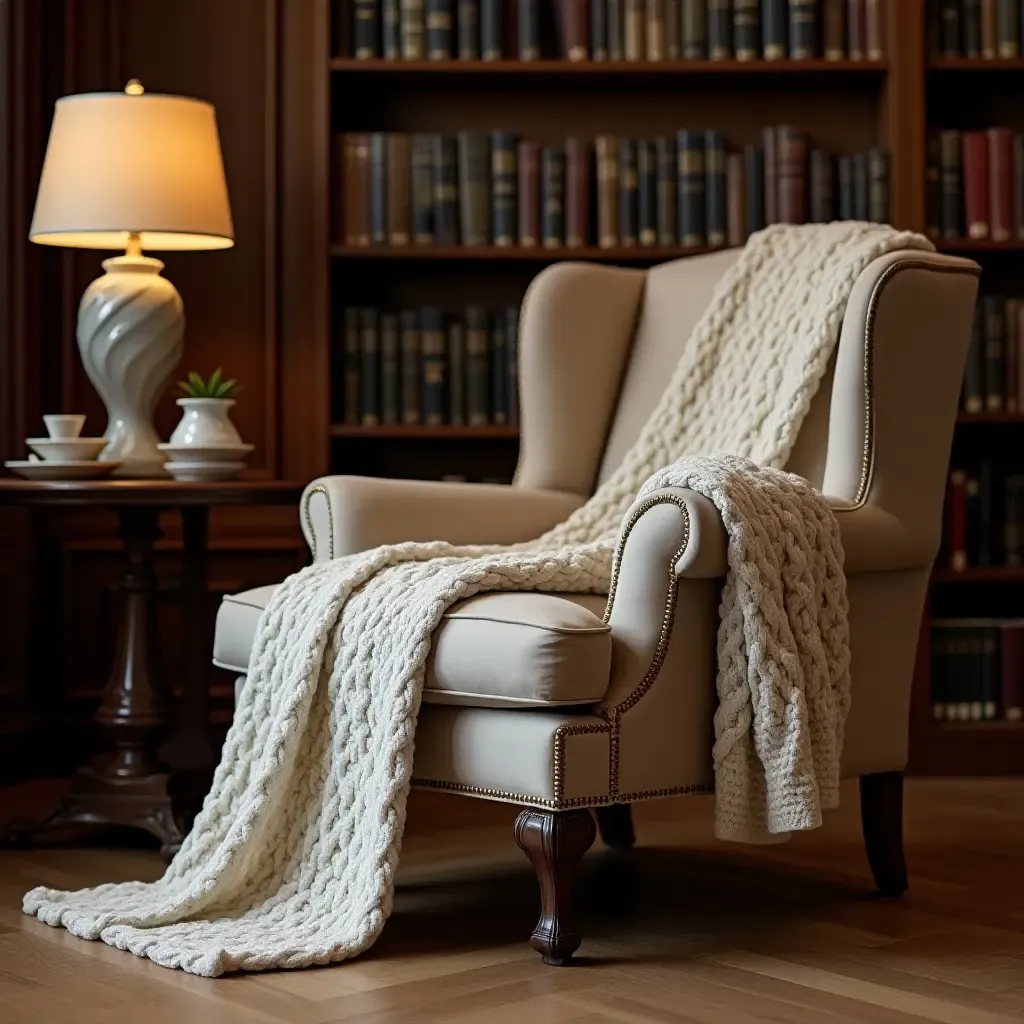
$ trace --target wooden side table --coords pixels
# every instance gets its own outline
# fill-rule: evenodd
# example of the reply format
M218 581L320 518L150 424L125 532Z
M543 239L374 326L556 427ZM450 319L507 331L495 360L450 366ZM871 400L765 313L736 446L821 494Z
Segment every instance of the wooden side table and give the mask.
M188 829L173 807L171 785L175 774L211 772L217 759L209 734L207 671L212 652L204 612L207 583L207 525L210 506L297 504L303 485L276 481L234 481L218 483L183 483L170 480L24 481L0 479L0 504L42 506L107 506L116 512L126 561L120 587L123 597L113 664L96 720L113 747L113 756L100 756L78 770L72 788L48 817L38 823L12 829L9 839L26 843L47 830L72 824L113 824L144 829L159 838L164 856L173 855ZM159 513L167 508L178 508L182 517L186 614L187 671L179 710L175 717L156 652L154 544L160 538ZM171 728L170 735L161 746L159 738Z

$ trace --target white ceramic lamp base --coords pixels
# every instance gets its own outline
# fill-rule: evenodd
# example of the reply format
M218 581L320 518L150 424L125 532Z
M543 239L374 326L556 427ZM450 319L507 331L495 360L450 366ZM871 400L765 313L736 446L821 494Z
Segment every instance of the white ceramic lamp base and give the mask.
M160 440L151 420L158 400L170 382L183 353L184 314L182 300L174 285L160 274L164 264L158 259L128 254L103 261L105 273L88 287L80 304L77 335L80 352L87 375L106 406L109 420L104 435L109 441L100 458L123 461L115 475L126 477L164 477L164 456L157 447Z

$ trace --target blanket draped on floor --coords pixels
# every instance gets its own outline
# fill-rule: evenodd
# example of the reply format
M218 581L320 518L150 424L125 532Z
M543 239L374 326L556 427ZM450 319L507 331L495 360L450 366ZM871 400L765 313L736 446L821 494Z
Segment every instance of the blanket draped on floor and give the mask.
M896 248L932 248L922 237L860 222L817 226L775 226L756 234L724 277L690 339L663 397L620 469L573 515L536 541L505 548L423 543L389 545L311 566L284 581L260 619L245 686L208 796L189 836L162 878L154 883L116 883L71 893L39 887L25 895L24 910L46 922L198 975L323 964L356 955L373 944L390 912L410 783L416 724L431 634L448 606L481 591L522 590L607 593L620 522L638 493L666 485L690 486L716 502L729 533L729 572L723 593L718 648L720 706L715 717L716 831L725 838L750 840L818 825L822 810L836 804L843 729L849 698L849 651L841 545L830 507L805 481L781 472L833 349L853 282L873 259Z

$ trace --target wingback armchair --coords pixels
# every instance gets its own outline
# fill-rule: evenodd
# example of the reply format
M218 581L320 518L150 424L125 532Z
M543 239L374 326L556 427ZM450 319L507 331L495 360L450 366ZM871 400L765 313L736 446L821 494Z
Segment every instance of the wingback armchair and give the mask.
M711 790L717 595L726 570L726 537L715 506L693 491L668 487L635 503L623 520L610 596L493 592L454 604L434 634L416 740L414 786L523 805L514 834L540 876L542 914L530 941L548 963L565 964L582 941L571 920L572 871L595 837L595 817L607 844L632 845L629 803ZM939 545L944 484L979 268L966 260L908 250L879 258L860 275L849 300L839 342L787 466L818 486L836 508L846 554L852 649L852 698L842 762L844 777L859 777L866 848L881 893L900 896L907 885L902 849L902 774L907 758L909 699L919 627L931 565ZM537 275L524 300L520 328L521 452L514 484L503 486L330 476L311 482L301 500L301 522L315 560L329 559L389 542L441 539L457 543L517 542L532 538L565 518L618 466L654 406L716 283L738 253L724 250L643 270L576 263L555 264ZM264 587L224 599L217 623L214 662L244 677L258 617L275 588Z

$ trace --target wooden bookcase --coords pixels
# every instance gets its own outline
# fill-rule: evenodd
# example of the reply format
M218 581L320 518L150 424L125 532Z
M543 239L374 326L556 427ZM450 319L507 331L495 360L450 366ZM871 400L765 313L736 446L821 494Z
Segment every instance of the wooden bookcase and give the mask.
M1004 123L1024 129L1024 60L975 61L928 58L925 0L888 0L886 7L886 58L881 61L756 61L572 62L561 60L479 62L354 60L331 51L340 19L351 17L351 0L319 0L323 27L333 19L335 33L322 32L314 73L323 78L324 127L316 156L325 193L316 200L319 210L336 210L342 194L331 140L343 131L445 132L508 129L553 145L570 135L672 135L680 126L723 130L732 147L751 142L766 124L799 124L819 144L839 155L881 145L890 151L891 220L898 227L924 231L926 224L926 144L928 127L942 127L948 114L954 127ZM529 281L544 265L567 258L644 266L708 250L679 248L551 249L416 247L397 249L348 247L325 233L324 272L329 303L329 344L323 346L323 376L337 392L340 312L347 304L394 308L432 304L454 309L472 302L493 306L518 303ZM518 448L515 427L364 427L342 426L334 415L329 429L331 471L409 477L438 477L456 472L473 478L512 479ZM1005 723L945 726L933 722L929 701L928 612L924 621L914 687L911 770L927 773L984 774L1024 771L1024 728ZM940 247L976 258L984 267L983 289L1013 291L1013 280L1024 295L1023 243L965 242ZM1024 594L1024 571L994 569L955 575L936 570L929 610L950 590L985 589L996 602L1007 590ZM988 444L995 433L1013 443L1024 441L1024 416L977 416L957 429L957 444Z

